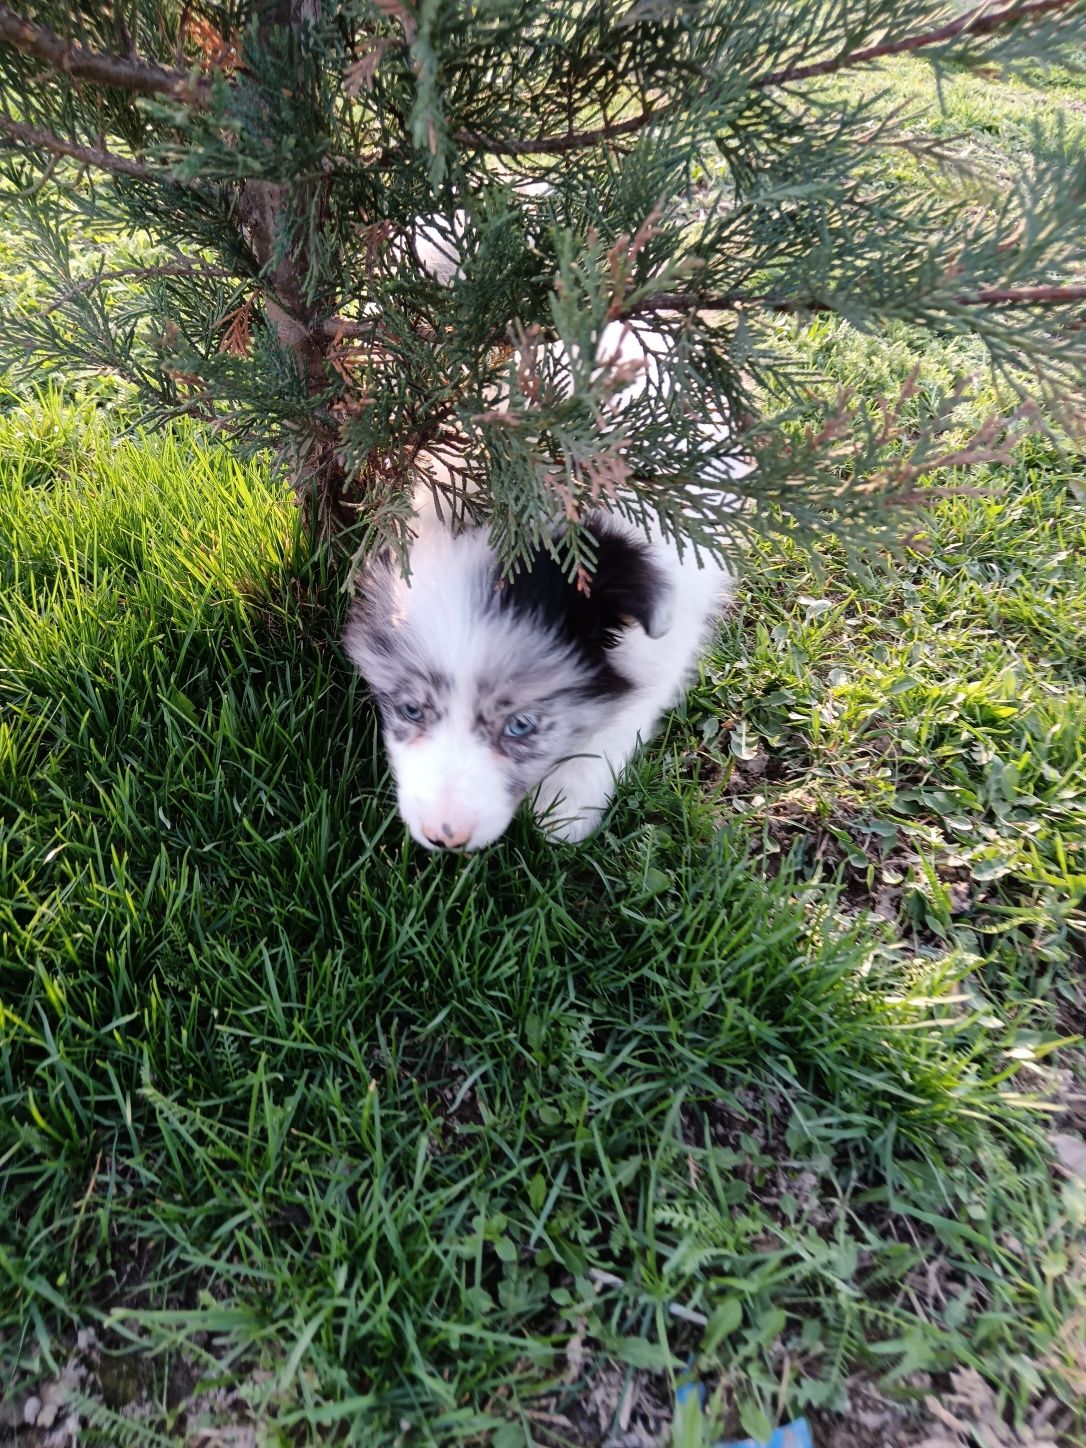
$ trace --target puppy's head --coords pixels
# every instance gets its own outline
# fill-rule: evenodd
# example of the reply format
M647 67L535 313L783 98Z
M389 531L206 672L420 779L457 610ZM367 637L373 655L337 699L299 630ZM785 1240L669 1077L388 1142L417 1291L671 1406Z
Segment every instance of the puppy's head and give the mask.
M402 816L416 842L429 849L475 850L490 844L504 832L518 806L562 760L580 752L632 684L619 670L613 650L625 631L639 624L652 634L665 608L666 584L652 564L645 544L597 527L598 560L588 596L569 583L553 560L543 552L513 580L501 581L484 532L437 532L419 539L412 549L410 578L405 580L391 557L377 558L367 569L344 636L345 649L370 686L379 708Z

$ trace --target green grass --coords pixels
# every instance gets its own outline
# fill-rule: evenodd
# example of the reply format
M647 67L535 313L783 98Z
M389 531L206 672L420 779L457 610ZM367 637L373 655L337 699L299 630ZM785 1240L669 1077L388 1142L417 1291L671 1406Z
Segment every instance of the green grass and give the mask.
M694 1370L709 1384L715 1434L761 1433L780 1417L847 1412L860 1384L915 1406L956 1367L975 1366L1012 1419L1050 1397L1066 1443L1083 1442L1086 1183L1052 1164L1046 1132L1056 1108L1073 1109L1082 1008L1086 878L1086 509L1075 464L1025 438L1011 467L973 472L974 493L933 501L916 547L883 572L851 575L832 546L812 560L780 544L756 549L702 680L622 788L603 832L582 848L547 847L526 818L492 851L460 860L414 850L396 819L371 707L336 646L344 599L302 537L283 491L191 430L125 438L106 406L53 393L0 413L0 1385L18 1395L62 1365L77 1330L93 1326L102 1346L88 1442L176 1441L199 1384L236 1387L224 1414L261 1423L270 1441L592 1443L588 1410L625 1378L666 1407L677 1377ZM921 365L919 400L972 361L899 328L873 340L822 322L778 341L875 399ZM982 102L964 77L950 89L1007 125L1027 103L1008 91ZM687 1422L676 1442L713 1441Z
M891 889L905 925L1000 962L1003 991L1046 998L1033 1004L1055 1021L1063 1004L1074 1030L1082 1027L1081 904L1086 884L1086 516L1077 479L1035 441L1024 441L1014 466L972 472L973 495L947 498L927 513L928 534L888 572L859 578L823 547L817 575L800 556L767 546L749 560L749 591L727 629L725 650L695 699L708 712L717 700L733 728L730 751L709 735L705 749L736 805L760 788L758 771L771 761L777 782L764 811L763 838L769 848L782 836L822 837L854 886L873 900ZM842 328L828 346L828 365L841 374L857 346ZM873 368L866 383L873 395L902 378ZM902 374L916 363L915 345L897 358Z
M745 1415L774 1415L782 1360L790 1358L789 1408L840 1404L844 1377L866 1359L893 1376L968 1360L999 1376L1015 1401L1064 1382L1074 1344L1060 1340L1080 1286L1068 1273L1086 1198L1049 1181L1013 1072L1059 1033L1050 1009L1029 997L1068 973L1082 879L1086 700L1080 688L1043 688L1028 650L978 630L977 610L1000 602L968 587L983 550L971 547L948 631L945 569L924 563L868 594L828 574L829 611L795 601L815 586L798 560L763 558L688 711L624 790L604 836L581 850L545 847L527 821L498 849L467 860L425 858L407 845L393 814L370 711L330 640L340 602L294 532L289 505L262 477L188 435L119 443L100 419L47 401L2 422L3 906L3 1317L9 1374L63 1328L106 1316L132 1338L200 1355L198 1332L219 1333L241 1363L270 1362L278 1415L325 1425L352 1421L356 1441L382 1442L406 1418L425 1441L482 1434L563 1365L568 1336L587 1320L594 1354L661 1368L697 1352L704 1335L666 1315L673 1300L732 1328L699 1359L709 1377L723 1373ZM998 544L1020 601L1053 582L1048 538L1083 526L1064 485L1021 478L1002 498L939 505L941 557L967 526ZM900 877L898 923L841 919L850 897L807 881L811 849L827 835L843 853L850 892ZM964 831L992 829L1003 867L996 875L939 831L942 791ZM941 1320L902 1285L934 1253L955 1290ZM712 745L723 736L772 755L783 774L758 803L742 784L757 768ZM957 924L940 873L952 849L966 859L979 900ZM1033 829L1020 827L994 760L1012 768ZM767 877L757 837L790 857ZM620 1275L625 1286L598 1294L590 1268ZM1001 752L972 765L977 740Z

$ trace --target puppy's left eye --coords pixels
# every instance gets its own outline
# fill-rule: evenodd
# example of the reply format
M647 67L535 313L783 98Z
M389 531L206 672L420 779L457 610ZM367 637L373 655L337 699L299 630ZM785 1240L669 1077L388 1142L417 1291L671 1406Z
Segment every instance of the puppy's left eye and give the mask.
M422 707L413 703L403 703L398 706L398 711L405 720L412 723L421 723L424 717L424 711Z
M503 732L506 737L517 739L526 737L534 732L537 727L536 721L528 714L519 714L510 717L505 724Z

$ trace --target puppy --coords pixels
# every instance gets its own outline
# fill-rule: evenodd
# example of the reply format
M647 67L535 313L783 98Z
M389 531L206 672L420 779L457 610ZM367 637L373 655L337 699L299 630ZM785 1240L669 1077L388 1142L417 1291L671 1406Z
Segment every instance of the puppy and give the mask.
M399 811L413 838L427 850L478 850L500 838L521 802L528 799L545 832L555 841L581 841L598 827L624 764L683 692L730 588L730 576L723 565L688 547L682 553L659 535L648 537L611 512L599 510L587 521L597 544L597 563L588 594L577 589L543 550L516 576L504 581L484 527L451 528L427 490L420 493L407 579L387 552L366 565L345 632L344 647L376 697L397 791ZM622 336L622 347L646 348L646 340ZM616 342L604 329L599 356Z

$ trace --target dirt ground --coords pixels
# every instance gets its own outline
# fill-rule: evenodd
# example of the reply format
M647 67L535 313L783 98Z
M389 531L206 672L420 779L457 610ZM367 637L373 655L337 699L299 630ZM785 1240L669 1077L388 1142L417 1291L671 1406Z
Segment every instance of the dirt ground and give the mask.
M46 1376L0 1402L0 1448L80 1448L91 1443L109 1446L174 1443L190 1448L261 1448L269 1421L253 1407L267 1386L267 1375L257 1374L236 1389L200 1388L198 1371L189 1364L177 1363L152 1391L130 1357L106 1351L93 1331L81 1330L61 1374ZM993 1390L972 1369L961 1369L942 1384L917 1380L913 1387L922 1391L922 1411L910 1418L869 1381L857 1377L850 1386L851 1409L845 1417L816 1414L809 1419L815 1448L1077 1448L1066 1432L1065 1411L1051 1398L1038 1406L1028 1426L1015 1431L1002 1420ZM628 1376L622 1366L609 1361L589 1367L570 1394L549 1394L528 1410L538 1448L665 1448L671 1441L672 1405L664 1376L640 1372ZM163 1405L170 1411L175 1427L168 1436L161 1431Z

